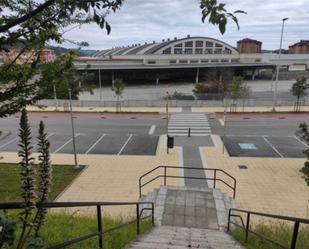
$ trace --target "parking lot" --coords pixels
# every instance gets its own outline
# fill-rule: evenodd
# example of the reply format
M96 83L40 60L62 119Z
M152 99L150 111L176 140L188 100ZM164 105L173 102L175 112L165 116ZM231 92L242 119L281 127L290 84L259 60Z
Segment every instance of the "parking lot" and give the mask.
M228 136L223 137L222 135L221 137L230 156L241 157L270 157L293 158L301 158L305 157L304 151L309 147L295 136L278 137L272 136Z
M82 134L78 133L75 136L76 148L77 154L99 154L122 155L155 155L157 148L159 136L149 135L138 135L130 134L126 135L96 134L91 133L87 134ZM58 153L73 154L73 149L72 134L51 133L47 136L51 144L50 149L50 153ZM17 152L19 149L18 143L19 139L16 134L9 134L0 141L0 151L7 152ZM33 134L33 151L35 152L37 148L35 136Z

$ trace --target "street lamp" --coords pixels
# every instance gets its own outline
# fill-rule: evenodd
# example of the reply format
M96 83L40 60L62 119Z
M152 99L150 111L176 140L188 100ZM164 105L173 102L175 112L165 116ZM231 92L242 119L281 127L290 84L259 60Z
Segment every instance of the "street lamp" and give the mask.
M167 114L166 119L166 124L167 140L167 155L169 152L168 140L169 138L168 126L169 122L169 93L167 90L166 95L167 93L166 97L167 95L166 100L166 116Z
M277 99L278 82L279 78L280 64L282 50L282 46L283 34L285 21L289 20L287 19L289 18L283 18L282 21L281 37L280 42L280 46L278 60L276 70L276 75L275 86L273 98L273 104L272 111L276 112Z
M75 141L75 134L73 118L72 107L71 88L70 90L69 88L69 98L70 110L70 114L72 130L72 140L73 144L74 158L75 165L74 166L75 169L79 169L79 166L77 160L76 146Z

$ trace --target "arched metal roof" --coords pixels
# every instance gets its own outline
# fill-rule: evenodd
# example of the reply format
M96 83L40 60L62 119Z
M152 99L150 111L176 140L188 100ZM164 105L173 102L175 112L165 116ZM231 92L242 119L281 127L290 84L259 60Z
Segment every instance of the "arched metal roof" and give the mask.
M188 37L186 38L163 41L160 43L152 43L134 46L132 46L124 48L123 47L104 50L95 53L93 56L98 57L100 57L112 55L118 56L127 55L145 55L158 54L162 54L165 49L171 48L175 45L181 43L185 43L191 41L200 41L211 42L215 45L216 44L220 44L221 46L226 48L230 50L234 53L238 53L237 49L230 45L222 41L215 39L207 37Z

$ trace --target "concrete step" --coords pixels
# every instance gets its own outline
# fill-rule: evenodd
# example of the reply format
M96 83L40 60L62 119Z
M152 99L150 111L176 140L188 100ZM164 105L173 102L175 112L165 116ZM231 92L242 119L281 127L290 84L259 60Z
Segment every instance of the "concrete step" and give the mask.
M210 249L214 248L219 249L242 249L243 247L237 242L228 234L224 232L217 230L200 229L180 227L164 226L153 228L150 232L128 247L134 249L143 248L148 249L146 248L153 249L157 248L164 249L172 249L195 248L205 248Z

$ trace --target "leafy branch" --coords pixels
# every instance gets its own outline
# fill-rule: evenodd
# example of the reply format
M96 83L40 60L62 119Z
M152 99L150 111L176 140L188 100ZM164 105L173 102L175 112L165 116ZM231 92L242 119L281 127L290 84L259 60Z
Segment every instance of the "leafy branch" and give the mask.
M239 25L238 20L236 16L236 14L247 14L245 11L241 10L237 10L233 12L228 12L225 7L227 5L223 3L217 3L217 0L201 0L200 5L201 10L202 8L202 22L204 23L208 17L208 22L216 27L218 24L221 34L224 34L226 30L226 26L229 19L233 20L239 31Z

